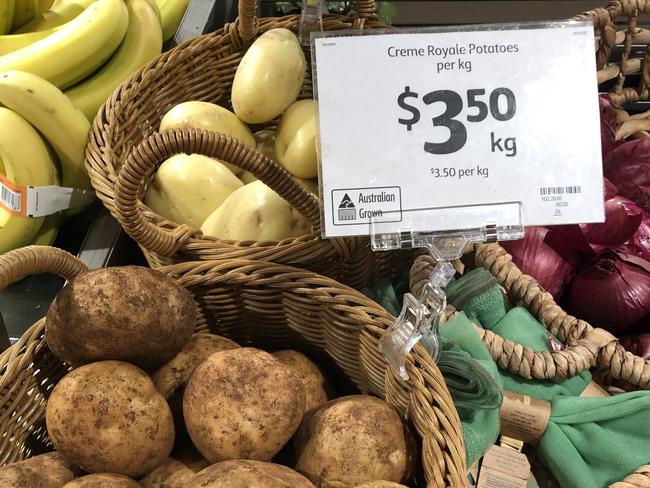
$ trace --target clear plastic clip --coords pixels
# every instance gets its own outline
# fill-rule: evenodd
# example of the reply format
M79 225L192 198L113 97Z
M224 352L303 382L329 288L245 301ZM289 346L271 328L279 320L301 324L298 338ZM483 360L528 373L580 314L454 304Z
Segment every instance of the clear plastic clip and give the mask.
M310 32L323 32L322 21L322 16L323 0L302 0L302 10L299 25L299 35L300 43L304 46L310 46Z

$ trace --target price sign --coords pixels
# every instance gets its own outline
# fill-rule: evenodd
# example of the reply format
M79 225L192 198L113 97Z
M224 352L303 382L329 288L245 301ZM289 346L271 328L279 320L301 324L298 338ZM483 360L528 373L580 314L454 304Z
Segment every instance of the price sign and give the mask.
M603 190L593 26L587 22L563 22L510 24L460 28L371 33L332 32L316 36L312 41L315 86L318 103L319 153L324 236L369 235L371 222L381 223L384 232L415 231L441 231L485 226L486 213L467 211L474 206L484 209L504 202L521 203L524 225L550 225L604 221Z

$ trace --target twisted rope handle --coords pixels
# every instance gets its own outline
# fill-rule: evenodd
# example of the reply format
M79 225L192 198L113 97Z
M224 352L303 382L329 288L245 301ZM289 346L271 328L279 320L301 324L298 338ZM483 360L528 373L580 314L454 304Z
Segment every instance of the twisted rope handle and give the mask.
M320 209L318 199L304 188L283 168L267 157L237 140L225 135L211 132L191 129L174 129L151 135L133 149L120 169L115 186L115 196L117 219L128 234L150 252L165 256L173 256L191 237L200 236L201 232L186 225L179 225L173 230L162 228L144 218L143 207L139 201L139 196L143 193L149 177L164 160L178 153L195 153L223 160L235 165L251 173L280 195L313 224L315 234L319 232L320 220ZM333 245L338 249L347 249L345 242L339 239Z
M497 244L479 244L475 249L476 264L486 268L493 274L512 300L526 307L553 334L568 345L563 351L541 352L503 338L477 326L480 337L499 366L527 379L560 380L576 375L595 366L608 370L615 379L622 379L643 389L650 389L650 362L628 352L619 344L617 338L605 330L593 327L588 323L567 314L541 286L531 277L522 273L513 262L506 250ZM424 255L417 258L411 270L411 290L417 294L425 284L431 271L435 265L435 261L431 256Z
M625 478L623 481L614 483L610 485L610 488L650 488L650 465L643 465L633 473Z

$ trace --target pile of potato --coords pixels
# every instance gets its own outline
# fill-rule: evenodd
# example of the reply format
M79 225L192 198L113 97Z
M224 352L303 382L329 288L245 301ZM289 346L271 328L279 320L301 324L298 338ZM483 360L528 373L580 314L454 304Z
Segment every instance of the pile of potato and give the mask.
M267 31L252 44L239 64L232 86L231 99L234 112L215 104L199 101L190 101L178 104L166 113L158 129L193 128L226 134L259 151L285 168L310 192L318 195L316 132L316 108L313 100L296 100L302 87L306 70L306 60L296 36L290 30L280 28ZM145 204L162 217L177 223L200 228L204 234L222 239L241 241L277 241L311 232L311 223L276 193L249 173L228 163L197 154L177 154L161 164L145 195ZM253 133L247 125L269 122L281 115L277 130L263 130Z
M55 450L0 469L0 487L81 488L113 487L178 488L326 488L355 487L372 480L409 483L417 466L418 448L407 424L389 404L375 397L357 395L335 398L333 385L319 366L302 353L290 350L270 352L251 347L242 347L231 339L203 332L193 334L198 310L190 294L171 278L155 270L130 266L89 271L75 278L57 295L46 316L45 339L53 354L74 368L53 388L46 407L46 427Z

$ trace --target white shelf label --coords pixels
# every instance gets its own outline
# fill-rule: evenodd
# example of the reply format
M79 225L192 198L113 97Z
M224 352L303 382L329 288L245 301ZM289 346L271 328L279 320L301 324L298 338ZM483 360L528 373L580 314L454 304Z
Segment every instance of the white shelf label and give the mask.
M417 231L441 231L485 226L485 212L470 212L466 207L519 201L523 207L523 225L550 225L604 221L603 188L593 26L587 22L566 22L510 24L474 27L360 35L347 32L322 33L313 40L319 131L319 158L325 237L369 235L371 221L382 224L382 232ZM422 215L429 209L437 209L427 217Z

